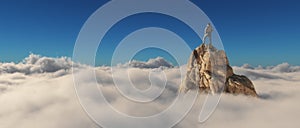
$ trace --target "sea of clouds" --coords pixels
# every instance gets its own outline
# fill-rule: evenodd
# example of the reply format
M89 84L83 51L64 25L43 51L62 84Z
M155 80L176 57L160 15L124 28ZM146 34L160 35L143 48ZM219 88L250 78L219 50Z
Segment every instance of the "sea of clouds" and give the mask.
M123 113L133 116L150 116L158 113L169 107L176 98L178 88L181 82L181 72L180 67L174 66L160 57L152 59L147 62L133 61L115 66L113 71L110 67L103 66L101 67L94 67L73 63L70 58L65 57L55 58L45 57L38 55L32 54L19 63L0 63L0 128L97 128L98 126L93 122L82 108L75 91L73 77L73 72L81 76L85 86L77 87L76 90L89 95L90 103L100 113L99 116L109 119L109 114L101 111L101 106L105 104L98 100L95 92L87 87L91 85L92 78L87 77L86 70L94 70L96 75L97 82L101 85L101 89L108 102L117 110ZM273 127L277 128L281 127L300 128L299 116L300 118L300 66L292 66L287 63L283 63L275 66L261 67L263 66L253 67L246 64L240 67L233 66L235 73L248 76L253 82L260 98L256 98L244 96L235 96L228 94L223 94L220 102L216 110L205 123L198 123L198 117L203 103L205 99L205 95L199 95L195 104L192 109L184 119L174 127L183 128L190 128L207 127L211 128L228 127L238 128L241 127ZM149 79L157 79L164 78L166 85L162 94L154 101L150 103L139 103L130 101L120 94L114 84L114 79L122 82L124 73L128 73L132 84L139 89L146 89L152 84ZM108 120L108 122L115 123L117 120ZM113 80L111 74L116 74ZM152 73L151 78L149 78L149 73ZM160 86L154 86L158 88L163 88ZM132 90L126 90L130 93ZM74 70L71 69L73 64ZM163 78L161 72L163 72Z

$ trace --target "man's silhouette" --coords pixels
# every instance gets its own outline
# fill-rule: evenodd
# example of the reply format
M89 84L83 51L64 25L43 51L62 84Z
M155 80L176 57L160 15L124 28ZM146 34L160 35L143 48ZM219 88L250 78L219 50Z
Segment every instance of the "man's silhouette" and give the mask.
M208 37L210 42L208 43L211 44L212 44L212 39L211 34L213 30L211 25L209 22L205 28L205 33L203 39L203 43L207 42L206 41L207 36Z

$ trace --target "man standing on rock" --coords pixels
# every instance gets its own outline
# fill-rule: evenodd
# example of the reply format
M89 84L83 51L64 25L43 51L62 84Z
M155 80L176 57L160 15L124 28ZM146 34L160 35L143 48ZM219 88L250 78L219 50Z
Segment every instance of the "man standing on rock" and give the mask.
M205 28L205 33L203 39L203 43L207 42L205 41L208 36L210 42L209 44L211 45L212 43L212 39L211 34L213 30L211 25L209 22Z

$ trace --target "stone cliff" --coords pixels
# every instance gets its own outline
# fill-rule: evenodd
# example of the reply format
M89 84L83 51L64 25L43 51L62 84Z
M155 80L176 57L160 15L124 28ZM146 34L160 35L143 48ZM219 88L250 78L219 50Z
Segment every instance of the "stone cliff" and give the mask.
M245 76L238 75L234 74L233 70L229 63L228 59L224 50L217 50L214 46L206 44L202 44L193 51L190 56L187 66L187 73L185 78L179 89L180 92L186 92L191 89L199 88L199 91L205 93L209 93L213 94L222 92L229 93L237 95L240 94L249 95L257 97L257 94L254 87L253 83Z

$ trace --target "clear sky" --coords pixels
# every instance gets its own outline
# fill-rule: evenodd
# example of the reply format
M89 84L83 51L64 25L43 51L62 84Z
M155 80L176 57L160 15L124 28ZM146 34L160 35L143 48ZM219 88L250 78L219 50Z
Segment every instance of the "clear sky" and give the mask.
M232 65L240 65L247 63L254 65L275 65L283 62L287 62L293 65L300 65L299 55L300 41L300 1L296 0L193 0L193 2L205 12L213 22L219 33L222 39L224 47ZM18 62L31 53L39 54L52 57L65 56L72 57L73 48L78 34L82 26L91 14L102 5L108 1L104 0L9 0L1 0L0 5L0 62ZM168 16L150 13L148 14L130 16L112 28L103 40L103 50L100 47L96 61L98 65L104 65L109 63L110 54L118 43L123 37L131 32L140 28L149 26L166 28L176 32L179 35L183 37L185 41L189 43L190 47L194 48L198 45L194 42L201 42L194 32L181 22ZM143 56L137 56L137 58L146 59L154 57L163 53L158 51L157 54L149 54L154 52L145 50ZM166 58L172 60L171 55L165 55ZM139 24L135 24L138 19Z

